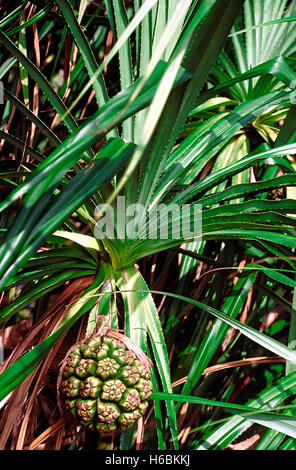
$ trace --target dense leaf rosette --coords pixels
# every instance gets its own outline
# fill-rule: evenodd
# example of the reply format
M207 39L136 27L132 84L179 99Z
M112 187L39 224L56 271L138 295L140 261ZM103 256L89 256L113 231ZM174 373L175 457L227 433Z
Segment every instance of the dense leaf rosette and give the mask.
M148 400L152 392L152 385L150 378L149 363L143 363L135 353L129 349L127 345L116 338L106 335L104 336L91 337L73 347L69 352L61 369L59 389L63 404L66 408L80 423L88 429L95 430L105 433L117 430L124 430L132 426L134 422L144 415L148 406Z

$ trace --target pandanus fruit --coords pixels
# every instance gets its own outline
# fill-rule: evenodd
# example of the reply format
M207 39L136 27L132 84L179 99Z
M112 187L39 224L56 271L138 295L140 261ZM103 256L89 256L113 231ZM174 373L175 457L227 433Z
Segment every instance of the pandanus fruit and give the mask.
M152 384L150 378L150 361L141 349L131 340L117 331L109 328L101 328L100 332L89 336L83 341L73 346L69 351L61 367L58 383L58 387L60 406L68 411L76 421L89 430L97 430L104 434L117 430L125 430L132 426L146 412L148 405L148 400L152 392Z

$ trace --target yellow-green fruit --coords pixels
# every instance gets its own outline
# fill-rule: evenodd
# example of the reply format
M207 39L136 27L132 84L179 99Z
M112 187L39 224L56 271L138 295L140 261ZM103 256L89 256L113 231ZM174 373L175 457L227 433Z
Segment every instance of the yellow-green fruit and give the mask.
M135 353L128 349L126 345L115 338L105 335L90 338L72 348L62 367L61 374L60 390L63 404L66 408L80 423L88 429L95 430L106 433L118 430L124 430L132 426L140 417L144 415L148 406L148 400L152 392L152 384L150 380L150 373L148 365L139 361Z

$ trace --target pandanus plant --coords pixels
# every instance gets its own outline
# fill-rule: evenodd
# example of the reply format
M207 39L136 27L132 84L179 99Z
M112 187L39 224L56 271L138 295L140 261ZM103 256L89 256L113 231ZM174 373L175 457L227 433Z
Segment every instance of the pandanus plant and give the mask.
M290 188L296 185L295 169L289 155L295 151L294 110L291 100L291 84L295 79L292 62L279 55L231 74L225 54L216 62L234 23L237 31L244 0L134 0L127 9L123 0L108 0L98 7L88 4L90 15L84 18L87 2L80 2L77 13L74 1L57 0L53 2L25 2L0 22L0 40L3 63L0 76L5 78L17 62L25 103L15 96L17 80L3 89L7 110L16 109L29 119L39 135L31 134L30 145L1 129L0 137L29 156L21 165L21 172L8 158L3 161L3 173L9 190L0 206L3 223L3 239L1 247L0 286L4 292L21 285L19 293L1 312L1 324L5 325L15 315L33 302L38 306L33 326L3 365L0 380L0 395L4 408L1 422L6 428L0 439L2 448L11 445L21 449L33 438L28 423L37 399L53 371L58 378L59 402L83 428L103 433L122 430L121 448L128 449L132 444L134 427L127 431L146 412L153 385L154 412L159 449L179 446L175 401L195 401L190 395L215 350L204 348L203 362L188 368L188 378L180 395L173 394L169 358L158 309L140 268L141 260L183 244L183 263L195 263L208 241L245 240L264 250L288 258L295 248L294 225L295 201L287 198L264 199L275 188ZM224 313L213 307L173 292L176 319L181 316L180 302L189 302L214 316L220 323L217 334L224 334L226 325L239 329L244 335L293 364L296 356L292 349L235 320L257 273L252 270L235 285L237 303ZM64 43L68 48L68 79L57 91L53 84L54 73L42 72L26 41L26 33L32 24L34 37L42 44L58 24L61 42L53 66L59 62ZM266 110L280 103L289 110L274 146L243 148L235 135ZM245 89L245 84L257 78L259 84L267 75L273 77L274 91L241 104L231 113L226 110L216 115L206 115L222 92ZM28 80L33 81L44 106L47 100L54 113L44 122L31 108ZM118 57L120 91L112 97L104 79L104 71L113 64ZM114 44L99 66L96 55L105 40L106 27L112 33ZM95 99L97 110L85 119L77 107L88 92L88 102ZM115 217L110 236L101 236L111 212ZM111 325L101 335L96 328L103 315ZM266 276L289 279L287 275L265 268ZM221 82L208 87L207 78L211 70ZM233 150L236 157L225 165L225 154ZM25 14L17 26L11 24L24 8ZM50 292L58 294L43 312ZM131 222L123 209L122 201L133 217ZM211 172L208 165L213 157L217 163ZM249 180L250 169L256 169L256 178ZM213 334L211 329L204 340L208 345ZM224 97L219 106L234 104ZM252 421L262 423L260 416L254 415ZM203 217L198 231L194 224ZM285 427L289 436L296 432ZM275 426L271 418L267 426ZM176 226L187 228L178 232ZM166 236L158 235L163 228ZM65 101L70 93L71 103Z

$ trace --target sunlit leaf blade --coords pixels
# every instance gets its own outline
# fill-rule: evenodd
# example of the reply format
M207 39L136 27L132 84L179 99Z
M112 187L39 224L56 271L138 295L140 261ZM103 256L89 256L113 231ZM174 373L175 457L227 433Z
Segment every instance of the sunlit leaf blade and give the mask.
M134 268L131 268L122 274L124 280L127 274L131 280L131 276L133 276L136 282L136 286L143 292L142 301L139 307L142 311L143 321L145 322L151 342L153 353L161 380L164 391L171 393L172 389L170 373L170 369L168 355L162 330L157 311L152 297L147 290L147 285L138 271ZM175 448L178 448L176 415L173 404L172 402L167 402L168 418L169 423ZM143 335L146 330L138 332ZM140 328L144 328L141 323ZM127 295L127 288L126 291L124 295ZM119 283L124 286L123 282ZM132 321L133 317L129 320ZM137 318L137 324L139 321Z

